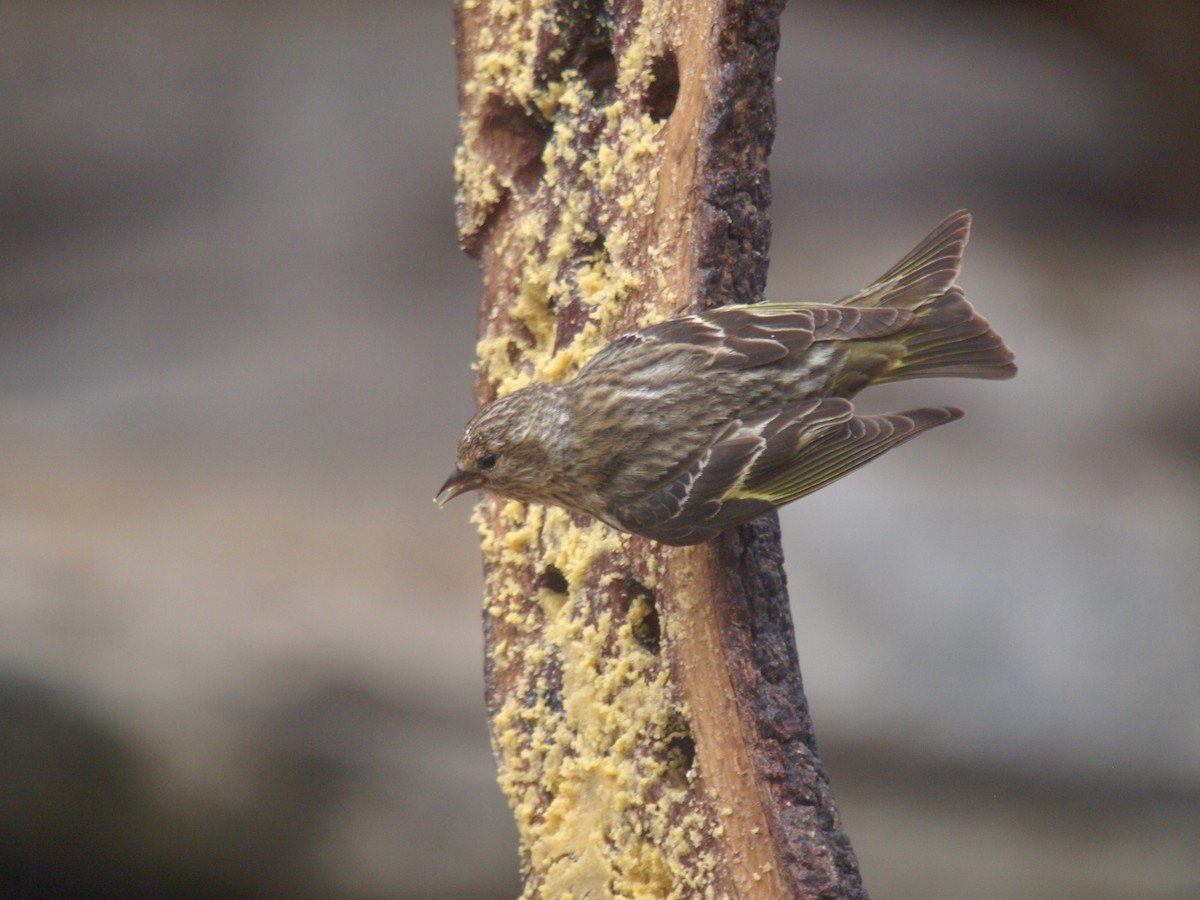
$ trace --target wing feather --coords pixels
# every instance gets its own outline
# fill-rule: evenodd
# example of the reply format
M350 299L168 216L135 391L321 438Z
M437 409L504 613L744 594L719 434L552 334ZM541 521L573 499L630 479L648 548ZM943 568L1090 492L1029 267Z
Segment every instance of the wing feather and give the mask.
M794 449L790 461L786 455L789 436L781 434L780 451L776 459L764 454L733 495L765 496L781 505L824 487L901 443L928 429L961 418L962 412L954 408L932 407L880 415L850 415L838 429L827 429L808 435L800 434L800 445Z
M876 416L857 416L850 401L836 397L801 402L757 417L731 422L711 445L676 478L649 496L614 510L614 520L621 527L669 544L695 544L827 485L924 430L960 418L962 411L951 408L924 408Z
M746 369L769 365L802 354L818 341L848 341L886 337L900 331L912 322L913 314L907 310L893 308L861 309L827 305L790 303L765 303L724 307L701 314L670 319L636 333L638 343L654 342L710 352L714 367ZM590 368L599 367L601 358L610 363L617 353L606 350L597 356ZM610 346L632 339L636 335L627 335ZM635 344L630 343L624 349L632 349Z

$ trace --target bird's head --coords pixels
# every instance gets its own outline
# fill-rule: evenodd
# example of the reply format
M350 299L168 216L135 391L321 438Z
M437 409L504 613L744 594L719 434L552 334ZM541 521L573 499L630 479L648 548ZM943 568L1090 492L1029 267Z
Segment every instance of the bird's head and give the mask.
M545 385L534 385L496 400L482 409L467 425L457 447L455 469L434 499L441 506L454 497L471 490L485 490L507 497L528 502L547 502L547 485L555 482L558 472L553 462L554 454L565 436L566 420L553 388Z

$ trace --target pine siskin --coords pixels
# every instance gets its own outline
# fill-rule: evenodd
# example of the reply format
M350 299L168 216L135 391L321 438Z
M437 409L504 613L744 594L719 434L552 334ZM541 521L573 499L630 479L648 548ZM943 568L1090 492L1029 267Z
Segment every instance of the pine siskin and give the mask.
M456 468L435 498L439 505L468 490L481 489L521 501L557 505L587 513L614 527L676 546L697 543L821 488L920 432L962 417L958 408L930 407L883 415L857 415L849 399L869 384L936 375L1002 379L1016 375L1012 352L954 286L972 220L966 210L952 214L909 254L867 289L831 304L775 303L729 306L694 315L679 316L615 339L563 385L536 384L491 402L469 422L457 447Z

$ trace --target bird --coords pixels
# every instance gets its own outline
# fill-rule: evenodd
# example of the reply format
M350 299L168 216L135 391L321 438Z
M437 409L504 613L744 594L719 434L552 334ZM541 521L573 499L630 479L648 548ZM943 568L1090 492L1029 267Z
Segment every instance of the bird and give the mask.
M851 399L867 386L921 377L1012 378L1017 372L1013 351L968 302L957 280L971 225L971 214L962 209L948 216L916 247L868 287L833 303L769 302L730 305L673 317L614 339L563 384L535 383L486 404L467 424L455 451L455 469L434 498L439 507L464 492L478 490L528 503L555 505L592 516L614 528L678 547L702 542L825 486L924 431L960 418L964 411L953 407L925 407L878 415L857 414Z

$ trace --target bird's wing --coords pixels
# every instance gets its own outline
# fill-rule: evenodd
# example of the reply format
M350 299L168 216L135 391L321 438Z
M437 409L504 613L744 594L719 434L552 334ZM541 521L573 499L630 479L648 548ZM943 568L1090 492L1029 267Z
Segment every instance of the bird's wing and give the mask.
M656 343L665 347L679 347L709 352L711 366L743 369L767 365L804 352L816 341L843 341L884 337L898 331L912 322L912 312L900 309L862 309L828 305L789 303L762 303L724 307L700 314L670 319L624 337L610 345L613 356L637 349L645 353L647 344ZM610 351L606 349L596 358L607 357Z
M618 526L665 543L680 545L697 543L827 485L902 442L927 429L960 418L961 411L950 408L924 408L877 416L857 416L850 402L836 397L801 402L753 418L732 421L717 438L682 474L647 497L614 508L612 519Z

